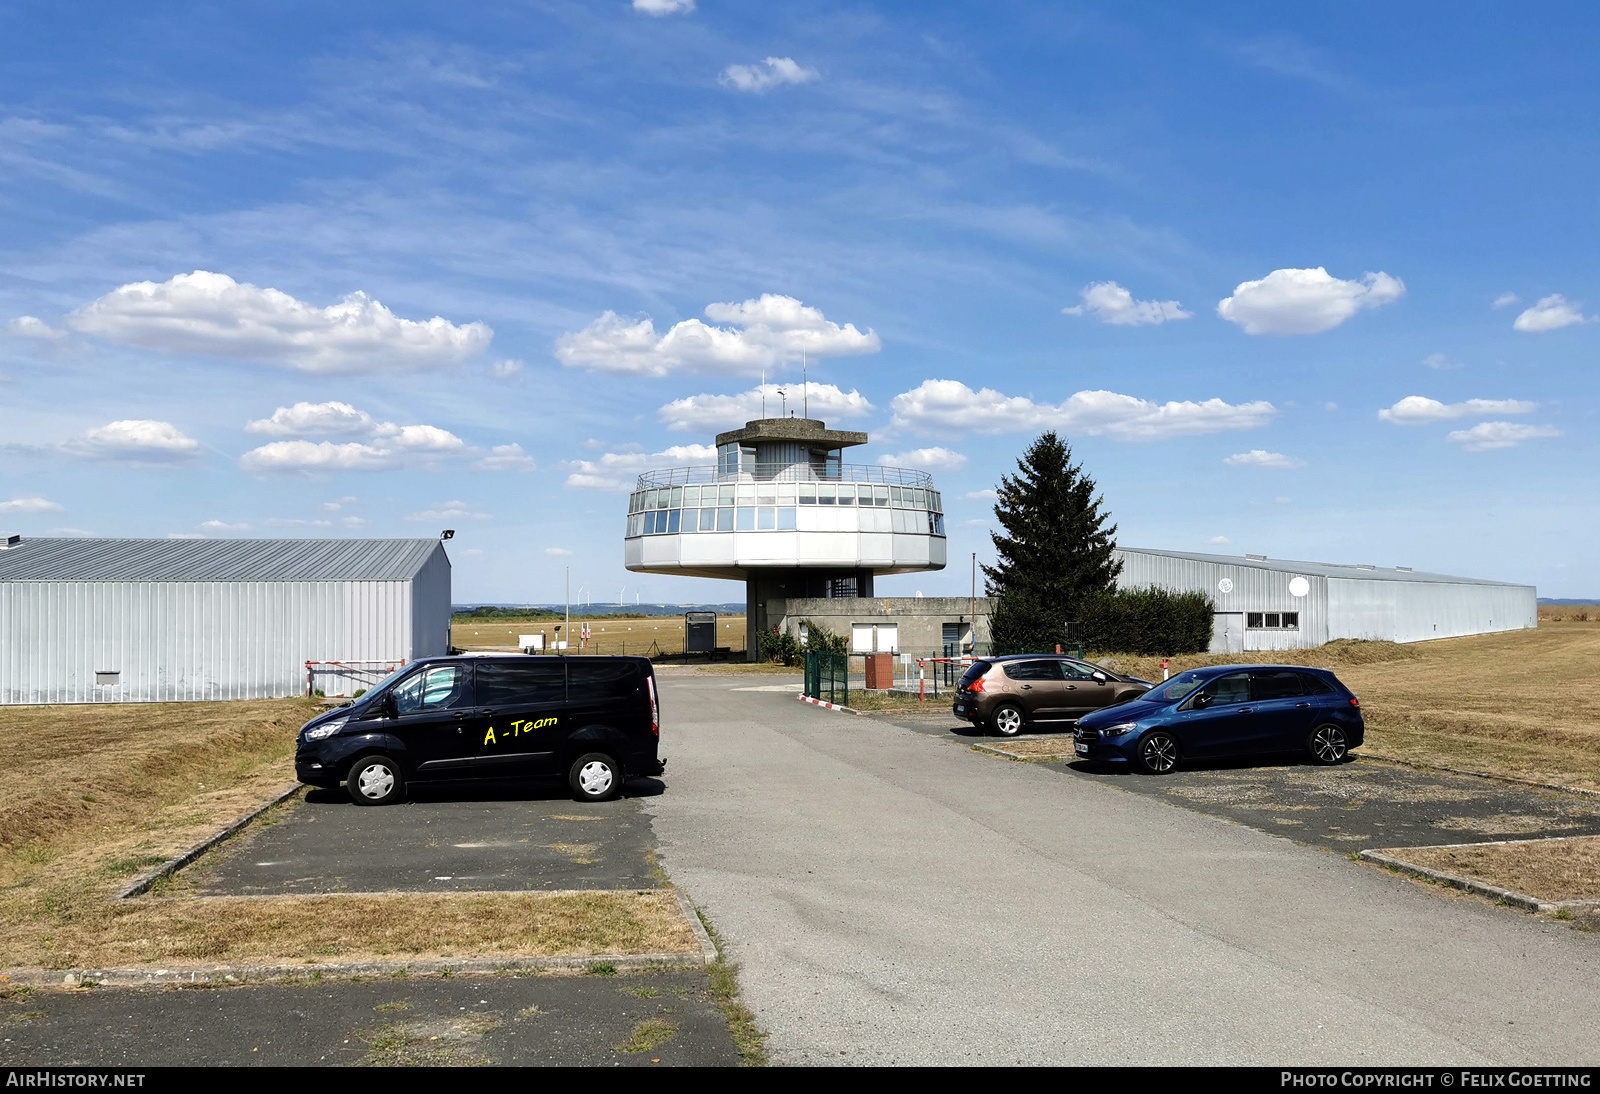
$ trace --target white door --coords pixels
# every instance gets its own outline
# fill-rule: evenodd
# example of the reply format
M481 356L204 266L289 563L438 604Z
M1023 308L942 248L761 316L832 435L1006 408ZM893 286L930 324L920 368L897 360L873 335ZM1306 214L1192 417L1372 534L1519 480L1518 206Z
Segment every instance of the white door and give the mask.
M1230 612L1219 612L1214 615L1213 639L1211 645L1211 652L1237 653L1244 651L1245 623L1244 613Z

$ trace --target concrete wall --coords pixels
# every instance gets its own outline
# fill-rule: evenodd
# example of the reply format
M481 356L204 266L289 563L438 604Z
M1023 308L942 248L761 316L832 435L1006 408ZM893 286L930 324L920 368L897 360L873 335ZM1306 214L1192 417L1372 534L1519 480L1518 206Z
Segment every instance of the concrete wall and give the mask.
M942 630L945 623L965 623L969 633L972 622L973 600L969 597L862 597L858 598L797 598L770 601L767 606L767 619L777 619L779 628L798 638L800 623L807 620L849 638L854 624L894 624L897 629L897 649L902 652L925 655L941 655L943 651ZM981 597L976 599L977 617L977 642L984 647L990 641L989 618L994 602L991 598Z
M0 584L0 704L21 704L244 699L304 694L306 660L402 660L441 645L449 619L449 568L445 561L419 594L410 581L12 582ZM97 671L120 672L116 686L96 686ZM441 619L418 620L418 605ZM428 565L437 570L442 551Z

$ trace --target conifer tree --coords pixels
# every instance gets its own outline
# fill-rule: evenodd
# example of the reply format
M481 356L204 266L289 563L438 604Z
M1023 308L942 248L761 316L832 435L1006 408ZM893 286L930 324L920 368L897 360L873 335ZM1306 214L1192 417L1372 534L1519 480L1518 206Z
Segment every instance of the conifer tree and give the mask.
M1018 474L1003 476L994 513L1005 533L992 533L997 563L983 566L988 595L998 598L991 619L991 638L998 652L1048 652L1066 639L1064 623L1077 619L1090 598L1112 591L1122 564L1113 558L1116 525L1109 525L1093 481L1071 462L1071 449L1052 430L1037 438L1018 462Z

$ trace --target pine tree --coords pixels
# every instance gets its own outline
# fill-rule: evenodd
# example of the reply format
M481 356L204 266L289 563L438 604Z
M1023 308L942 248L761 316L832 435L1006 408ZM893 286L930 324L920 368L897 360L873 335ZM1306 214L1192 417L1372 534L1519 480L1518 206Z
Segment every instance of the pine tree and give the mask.
M1052 430L1037 439L1018 462L1018 474L1003 476L994 513L1006 534L992 533L997 564L984 567L988 595L998 598L991 620L991 635L997 652L1047 652L1066 639L1064 623L1077 619L1088 598L1112 591L1122 564L1113 558L1116 525L1109 526L1093 481L1071 462L1071 449Z

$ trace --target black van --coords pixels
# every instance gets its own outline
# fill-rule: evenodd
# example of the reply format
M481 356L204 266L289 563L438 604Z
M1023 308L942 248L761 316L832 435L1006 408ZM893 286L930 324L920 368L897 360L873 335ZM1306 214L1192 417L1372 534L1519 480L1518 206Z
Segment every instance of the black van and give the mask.
M467 655L424 659L401 668L349 706L325 713L307 723L297 737L296 770L299 781L328 789L343 783L357 805L383 805L402 799L406 782L564 776L578 800L603 801L616 796L627 777L662 774L665 764L658 758L659 704L652 663L644 657L566 657L513 654Z

